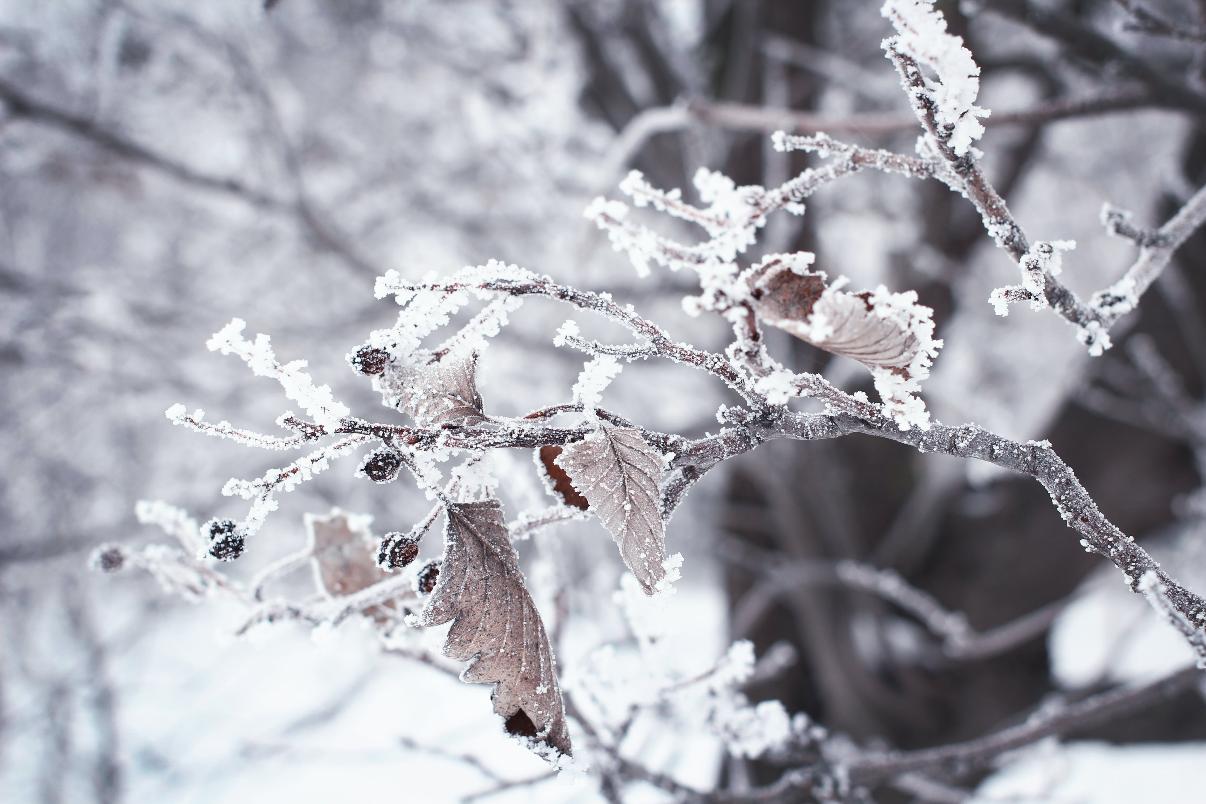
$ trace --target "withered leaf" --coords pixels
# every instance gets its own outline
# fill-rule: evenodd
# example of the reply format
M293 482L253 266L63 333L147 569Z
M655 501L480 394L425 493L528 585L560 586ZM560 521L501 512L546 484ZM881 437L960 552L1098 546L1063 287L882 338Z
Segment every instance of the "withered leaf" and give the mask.
M336 508L327 516L307 515L305 521L316 582L325 593L333 597L347 596L363 590L388 577L376 564L374 557L375 540L367 526L367 517L353 515ZM368 608L365 613L377 620L388 619L389 613L384 609L392 606Z
M477 355L473 353L449 353L429 362L400 368L402 383L399 406L423 426L438 426L442 424L473 424L484 420L482 400L476 388L476 369Z
M326 516L306 515L305 521L316 578L324 591L331 596L345 596L362 590L387 577L376 565L372 555L373 537L365 525L367 519L346 513L337 508Z
M652 594L665 575L665 525L660 512L660 480L663 470L663 456L645 441L637 429L603 425L584 440L566 444L556 462L568 475L574 487L589 501L589 505L616 542L625 563L647 594Z
M555 496L567 505L584 510L589 509L589 501L574 487L571 479L565 470L555 462L562 451L562 447L555 445L546 445L539 448L538 453L539 463L547 475L548 482Z
M499 501L493 500L452 504L446 508L445 551L438 579L420 619L424 625L433 626L453 621L442 652L450 658L470 662L461 676L468 683L494 683L493 700L495 712L509 725L530 722L536 739L567 755L572 751L555 663L543 623L526 588L516 553L510 541Z
M870 292L852 293L828 286L823 272L797 272L784 262L770 259L752 274L750 281L757 311L762 321L829 352L856 360L871 368L892 369L907 377L907 369L923 346L910 325L910 318L898 308L883 307Z

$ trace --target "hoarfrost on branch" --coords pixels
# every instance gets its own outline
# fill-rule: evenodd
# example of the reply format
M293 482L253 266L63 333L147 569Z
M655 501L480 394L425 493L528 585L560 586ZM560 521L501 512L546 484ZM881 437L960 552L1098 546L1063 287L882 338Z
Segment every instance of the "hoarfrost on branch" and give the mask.
M918 156L847 144L823 134L773 136L778 151L810 151L819 161L777 186L738 185L723 174L701 168L694 178L699 205L633 171L618 186L631 204L599 198L585 212L643 277L655 266L693 275L700 289L683 303L693 315L713 314L732 334L719 353L679 341L656 322L612 298L500 261L412 281L391 270L375 282L377 298L393 297L399 309L393 326L375 331L347 357L352 367L370 380L386 408L408 418L372 421L355 415L306 373L306 361L279 363L266 335L244 338L244 321L235 318L209 341L209 349L239 356L256 375L274 378L305 415L279 418L285 436L257 433L172 405L169 421L264 450L309 449L302 457L251 480L231 479L221 491L251 502L242 522L214 519L200 526L186 514L159 504L140 505L139 518L170 533L180 545L132 551L108 546L97 558L102 568L142 567L172 591L193 599L227 594L249 610L245 627L288 619L326 626L360 614L377 619L387 644L398 645L398 633L453 621L443 655L467 664L463 680L495 684L494 706L509 730L549 756L570 753L569 719L578 723L592 747L641 778L654 778L610 748L569 693L563 699L551 635L526 586L514 543L573 518L594 517L612 537L632 577L623 582L657 602L680 574L681 554L666 555L667 525L689 491L714 468L773 439L816 440L863 434L946 455L979 460L1034 477L1086 549L1108 559L1202 657L1206 601L1173 580L1149 554L1105 517L1067 464L1044 442L1017 442L970 424L949 426L931 418L920 393L941 346L932 313L911 289L849 290L847 279L816 269L813 253L773 254L755 262L744 257L773 214L803 215L812 192L864 169L943 183L972 200L988 233L1019 267L1021 283L994 291L990 301L1001 316L1017 300L1052 309L1072 323L1093 355L1109 347L1109 326L1134 307L1176 248L1206 217L1206 191L1201 191L1154 236L1140 243L1140 257L1123 278L1085 304L1058 280L1070 241L1030 241L979 168L976 148L989 112L977 105L979 67L930 0L888 0L882 10L897 32L884 43L924 133ZM359 469L376 482L390 483L404 470L434 505L409 531L383 537L377 562L362 520L338 520L339 552L314 533L303 553L284 558L247 586L216 572L211 559L235 559L277 505L277 497L329 469L334 461L370 445L376 449ZM476 387L479 358L529 297L546 298L621 326L633 341L619 344L585 339L575 319L556 330L552 346L587 355L586 367L564 398L515 418L493 414ZM716 379L741 402L722 411L720 432L693 438L632 423L605 408L606 391L625 361L669 360ZM789 751L824 737L774 700L753 704L739 690L755 665L748 643L738 642L699 685L667 683L655 696L659 701L695 687L707 691L706 719L738 757ZM521 512L509 525L486 456L514 447L533 451L557 488L563 505ZM841 389L816 373L794 371L767 346L766 325L864 367L880 401ZM892 578L844 569L838 575L912 607L956 644L971 638L930 600L904 594ZM323 600L296 603L264 597L268 582L308 562L315 563ZM866 753L826 756L837 777L872 778L900 771L916 759ZM640 223L638 210L669 215L703 232L698 242L679 242ZM442 516L446 523L442 561L411 568L415 546ZM816 783L818 776L791 772L765 791L764 801ZM1126 217L1112 212L1104 217L1114 233L1129 230ZM361 548L365 559L334 565L334 555ZM410 647L425 662L447 669L447 661ZM663 779L658 784L682 796L694 793ZM468 322L442 333L464 314ZM403 602L419 613L404 617Z

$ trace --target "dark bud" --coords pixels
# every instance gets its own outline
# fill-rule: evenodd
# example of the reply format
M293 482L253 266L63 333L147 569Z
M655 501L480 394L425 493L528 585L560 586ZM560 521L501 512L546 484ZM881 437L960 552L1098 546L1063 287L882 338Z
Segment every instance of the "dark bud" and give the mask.
M212 519L203 526L203 532L207 534L210 542L209 554L220 561L233 561L241 556L245 548L244 537L238 530L235 522L228 519Z
M405 534L397 532L392 532L385 535L381 542L377 558L377 565L386 570L396 570L409 565L416 559L419 553L419 544L417 540Z
M379 449L370 454L362 465L361 470L364 474L376 483L387 483L396 479L402 464L402 454L390 449Z
M90 559L90 563L93 568L102 572L109 573L120 571L123 567L125 562L125 554L120 546L108 544L101 546L94 551Z
M440 570L440 560L432 560L423 566L419 571L416 578L416 590L421 594L430 594L434 589L438 581Z
M379 347L361 346L350 358L350 363L355 370L365 375L381 375L392 360L389 353Z

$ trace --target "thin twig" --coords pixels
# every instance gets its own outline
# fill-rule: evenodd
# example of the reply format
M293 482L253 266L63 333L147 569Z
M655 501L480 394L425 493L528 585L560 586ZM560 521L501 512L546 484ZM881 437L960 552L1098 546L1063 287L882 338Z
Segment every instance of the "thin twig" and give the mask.
M951 767L971 769L990 761L1008 751L1036 742L1049 736L1085 729L1173 697L1197 683L1202 676L1196 667L1188 667L1142 685L1118 688L1067 705L1041 708L1018 724L986 736L964 742L929 749L864 754L855 758L846 765L851 781L860 784L871 784L912 772Z
M38 100L0 78L0 98L11 116L54 128L85 140L117 156L153 170L185 185L233 198L258 210L285 215L295 220L323 250L332 254L363 277L376 277L382 270L360 253L308 199L302 196L289 200L252 186L232 177L213 176L114 132L89 119Z
M1117 319L1134 308L1139 298L1163 270L1176 250L1206 219L1206 187L1202 188L1167 222L1157 231L1153 242L1141 249L1139 257L1118 282L1095 295L1089 304L1084 302L1031 253L1032 246L1023 230L970 151L960 155L948 144L949 135L938 123L935 102L927 90L927 84L918 61L890 45L887 52L907 90L912 107L934 146L960 180L959 187L980 213L986 230L1000 248L1026 271L1029 265L1035 269L1042 293L1038 296L1024 284L1004 289L1004 301L1026 300L1048 305L1060 316L1078 328L1078 336L1093 354L1099 354L1110 345L1108 331Z

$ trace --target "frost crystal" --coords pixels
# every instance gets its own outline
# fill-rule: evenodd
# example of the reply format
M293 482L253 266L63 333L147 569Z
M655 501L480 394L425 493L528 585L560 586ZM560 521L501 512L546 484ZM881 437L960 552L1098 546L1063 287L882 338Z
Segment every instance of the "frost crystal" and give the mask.
M135 517L139 523L158 527L165 533L175 538L189 554L199 554L204 552L207 546L199 536L199 526L195 519L182 509L162 501L152 501L142 500L135 504Z
M1007 317L1009 313L1009 301L1007 288L996 288L989 294L989 303L993 307L995 316Z
M621 578L620 589L615 592L613 599L620 607L631 630L643 650L648 650L669 632L670 625L665 614L666 597L661 595L646 595L642 586L635 576L626 572Z
M297 402L314 421L331 431L337 430L341 420L350 414L348 408L334 399L328 385L317 386L304 370L308 364L303 360L298 360L282 365L278 363L267 335L258 334L252 342L241 335L246 325L242 319L234 318L221 330L213 335L207 343L208 349L225 354L234 354L244 361L256 375L274 378L279 382L289 398Z
M450 471L450 477L456 484L459 491L459 495L462 500L476 500L492 497L499 484L499 478L495 471L494 454L487 454L478 460L470 460Z
M932 69L937 77L937 85L928 87L936 110L937 121L949 135L949 145L957 155L964 155L985 130L980 118L988 117L989 111L974 104L978 95L980 69L960 37L949 34L944 16L934 8L934 0L886 0L881 13L892 22L898 34L884 44L894 47Z
M792 738L793 731L791 718L781 702L776 700L764 701L752 706L740 695L732 699L719 697L713 715L713 725L724 740L732 754L740 757L755 758L783 745Z
M1090 321L1078 328L1077 337L1082 344L1086 345L1091 356L1100 356L1113 345L1107 330L1097 321Z
M1041 310L1047 307L1046 289L1049 277L1058 276L1062 271L1062 257L1064 252L1070 251L1076 247L1075 241L1069 240L1037 241L1020 257L1021 284L994 289L990 294L989 301L998 316L1008 316L1008 303L1028 300L1032 309Z
M554 346L561 347L565 345L569 340L581 337L580 329L577 323L572 320L566 320L558 329L554 336L553 342Z
M771 200L767 189L755 185L739 187L723 174L702 169L697 172L694 180L701 199L710 206L703 208L693 206L682 200L680 192L660 190L649 184L639 172L631 172L621 186L621 190L631 197L635 206L649 206L699 226L707 232L709 239L697 245L684 245L630 222L628 208L620 202L598 200L587 209L587 216L608 234L614 249L627 253L639 275L647 275L649 263L653 262L675 271L683 269L735 272L734 259L756 241L756 231L765 225L769 212L787 203L790 199Z
M535 273L492 259L483 265L466 267L450 276L440 276L431 271L418 283L404 280L398 272L390 271L376 280L375 293L379 299L392 294L401 309L393 328L373 331L367 345L385 350L391 355L404 360L421 350L424 339L451 322L452 317L476 297L487 303L473 318L437 350L481 351L486 345L508 322L509 316L521 303L520 299L493 291L490 287L495 282L517 282L535 278Z
M675 590L674 584L681 579L681 569L684 560L681 553L675 553L663 560L662 565L663 575L654 586L654 595L660 597L668 597L674 594Z
M779 405L786 404L788 400L797 395L795 376L791 371L783 370L777 370L757 381L757 390L765 395L769 403Z
M1128 274L1109 287L1094 294L1089 305L1100 314L1111 319L1119 317L1133 310L1138 304L1139 298L1134 277Z
M572 391L574 404L582 404L584 411L591 412L598 407L604 390L621 371L622 365L611 355L599 355L586 363L575 384Z
M755 665L755 651L752 642L745 640L739 640L734 642L714 670L711 681L714 687L735 686L745 683L753 674Z

